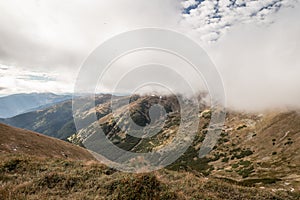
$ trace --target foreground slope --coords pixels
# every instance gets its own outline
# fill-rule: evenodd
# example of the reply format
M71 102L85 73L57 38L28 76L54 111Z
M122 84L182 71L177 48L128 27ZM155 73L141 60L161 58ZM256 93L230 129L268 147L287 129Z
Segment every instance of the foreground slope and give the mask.
M128 174L110 169L96 162L86 162L53 158L47 159L34 156L30 156L7 154L0 154L0 199L86 199L99 199L130 200L134 199L147 200L173 200L203 199L220 200L224 199L233 200L241 199L250 200L294 200L300 198L300 194L296 192L282 191L274 191L268 188L246 187L233 184L225 181L212 178L206 178L187 172L179 172L167 170L160 170L156 172L147 174Z
M0 123L0 153L2 154L9 153L31 155L41 157L46 157L61 158L81 160L93 160L93 157L87 150L69 143L53 138L48 137L37 133L12 127Z

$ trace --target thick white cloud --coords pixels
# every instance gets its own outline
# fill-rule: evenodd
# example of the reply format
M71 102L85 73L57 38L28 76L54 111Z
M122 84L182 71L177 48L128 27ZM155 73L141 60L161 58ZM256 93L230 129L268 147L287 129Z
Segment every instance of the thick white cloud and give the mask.
M216 43L207 47L207 50L221 73L224 81L227 97L228 105L235 108L256 110L261 109L284 107L286 106L293 107L300 107L299 101L300 97L300 81L299 77L300 73L300 24L299 20L300 14L300 8L298 4L294 9L284 9L274 17L274 22L268 26L259 26L255 23L251 24L241 24L234 27Z
M232 27L236 25L246 23L265 24L265 25L273 22L273 18L272 14L275 13L284 7L290 7L296 4L297 0L233 0L200 0L196 2L195 1L187 0L182 3L184 8L184 22L188 23L192 29L195 29L203 41L207 41L209 42L218 40L225 33Z
M26 1L18 0L12 0L10 1L0 1L0 64L12 66L18 69L24 68L28 71L38 71L51 74L54 73L58 74L58 79L73 80L69 83L69 87L72 87L77 75L78 70L82 63L93 50L100 44L107 39L119 33L133 29L145 27L156 27L175 28L180 18L180 4L171 0L154 0L150 1L146 0L91 0L87 1L83 0L30 0ZM30 88L25 87L21 84L11 86L11 89L1 90L0 93L8 92L13 93L18 91L31 92ZM47 87L52 91L58 88L55 86Z
M182 4L183 8L186 9L193 7L199 4L199 2L195 0L185 0L187 1L183 1Z
M156 0L151 1L145 0L112 0L108 1L104 0L92 0L88 1L80 0L30 0L26 1L18 0L0 1L0 61L4 64L24 66L29 66L35 68L42 68L49 67L53 68L68 67L78 67L88 54L102 42L116 34L136 28L147 27L166 27L171 28L176 26L180 16L177 12L180 8L180 4L169 0L162 1Z

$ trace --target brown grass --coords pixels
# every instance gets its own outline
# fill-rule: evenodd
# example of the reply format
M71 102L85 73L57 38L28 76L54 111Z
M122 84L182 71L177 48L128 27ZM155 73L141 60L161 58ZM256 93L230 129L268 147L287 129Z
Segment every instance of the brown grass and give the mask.
M82 160L95 160L94 158L87 150L72 144L34 132L12 127L0 123L0 153L13 153L22 154L33 155L41 157L48 157L69 159Z
M95 163L80 161L65 160L60 158L39 158L34 156L5 154L1 154L0 159L0 199L129 199L230 199L300 199L299 194L288 192L273 192L269 189L261 189L253 187L244 187L235 185L228 182L211 178L196 177L194 174L186 172L178 172L166 170L161 170L151 174L129 174L115 171L95 162Z

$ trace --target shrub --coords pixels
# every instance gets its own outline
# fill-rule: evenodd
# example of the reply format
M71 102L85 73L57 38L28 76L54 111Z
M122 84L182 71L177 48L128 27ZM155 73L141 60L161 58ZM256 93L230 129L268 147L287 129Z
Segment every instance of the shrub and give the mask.
M108 190L113 193L113 199L121 199L125 200L138 199L177 199L175 193L170 192L166 186L157 180L157 178L153 175L148 174L144 174L142 175L138 175L134 176L126 177L120 180L115 181L108 185Z
M251 161L245 161L241 160L239 163L239 164L245 166L243 167L247 167L251 165Z
M247 178L250 174L254 172L254 167L252 166L248 168L244 168L237 171L237 173L241 176L243 177L241 178Z
M4 164L2 168L5 170L3 171L9 171L9 172L14 170L17 169L17 168L20 164L22 161L19 159L12 159L5 163Z

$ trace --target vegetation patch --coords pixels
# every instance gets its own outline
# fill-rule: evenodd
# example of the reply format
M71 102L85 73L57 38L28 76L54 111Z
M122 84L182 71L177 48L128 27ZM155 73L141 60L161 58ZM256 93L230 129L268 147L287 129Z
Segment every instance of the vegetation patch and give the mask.
M237 173L241 176L243 177L241 178L247 178L250 174L254 173L254 168L255 167L251 166L247 168L243 168L237 171Z
M146 174L142 174L144 175L128 176L123 178L112 182L105 186L112 195L112 199L121 199L125 200L138 199L160 199L164 200L171 199L177 199L177 197L175 193L169 191L168 187L157 180L157 179L154 175Z

